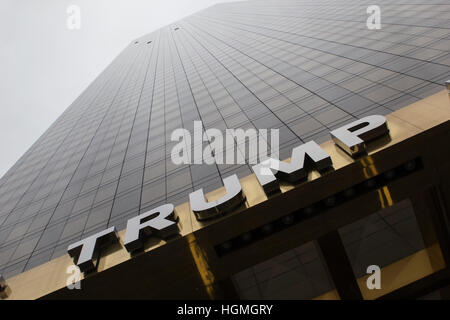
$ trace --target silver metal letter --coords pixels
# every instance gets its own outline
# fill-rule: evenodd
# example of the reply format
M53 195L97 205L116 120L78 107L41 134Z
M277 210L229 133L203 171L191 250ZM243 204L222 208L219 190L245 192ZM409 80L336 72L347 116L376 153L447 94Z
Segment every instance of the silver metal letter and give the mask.
M92 270L95 268L93 260L94 251L95 252L99 249L107 246L117 241L117 236L116 231L114 226L108 229L93 235L80 241L73 244L68 247L68 254L74 259L74 263L79 267L81 272L84 272Z
M220 214L225 213L241 205L245 198L242 192L242 187L236 174L235 174L224 179L223 180L224 186L226 190L226 195L219 199L214 201L208 202L206 200L202 189L197 190L189 194L190 205L198 220L203 220L215 217Z
M280 161L276 159L270 158L252 167L253 170L259 182L267 194L271 193L279 189L279 183L276 177L282 178L291 182L295 182L304 178L305 178L308 172L314 169L321 170L328 168L332 165L331 157L316 143L313 140L293 149L290 162ZM273 170L278 171L274 174Z
M352 156L358 155L362 152L366 151L366 145L365 143L385 134L389 131L387 125L385 117L380 115L372 115L353 122L330 132L333 140L338 146Z
M155 234L160 237L165 238L178 233L177 222L167 219L168 218L175 219L174 208L174 204L166 204L141 214L133 219L128 219L124 244L128 252L132 252L143 247L145 238L148 238L150 235Z

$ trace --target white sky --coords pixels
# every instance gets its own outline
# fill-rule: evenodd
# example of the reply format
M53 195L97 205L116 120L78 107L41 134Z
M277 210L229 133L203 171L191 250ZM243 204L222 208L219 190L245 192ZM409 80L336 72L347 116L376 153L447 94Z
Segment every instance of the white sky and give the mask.
M209 6L227 0L0 0L0 176L2 176L111 61L134 39ZM69 30L66 26L68 15L65 10L72 4L81 7L81 30Z

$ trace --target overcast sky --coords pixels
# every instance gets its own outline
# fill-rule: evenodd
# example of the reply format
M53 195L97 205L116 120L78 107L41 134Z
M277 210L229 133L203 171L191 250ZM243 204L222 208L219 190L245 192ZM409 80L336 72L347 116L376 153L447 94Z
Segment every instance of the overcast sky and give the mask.
M115 57L134 39L186 16L223 0L49 0L0 0L0 177L4 174L53 122ZM75 5L81 9L81 29L71 31L67 26L67 7Z

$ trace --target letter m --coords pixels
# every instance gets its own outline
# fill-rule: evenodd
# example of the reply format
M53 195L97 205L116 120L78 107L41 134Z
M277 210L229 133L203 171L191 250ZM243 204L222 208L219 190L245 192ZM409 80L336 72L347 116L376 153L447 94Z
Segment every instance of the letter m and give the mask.
M252 167L253 170L259 182L267 195L279 189L279 183L277 178L281 178L291 182L295 182L305 178L308 172L314 169L321 170L328 168L333 164L331 158L315 141L311 141L293 149L290 162L280 161L274 158L270 158Z

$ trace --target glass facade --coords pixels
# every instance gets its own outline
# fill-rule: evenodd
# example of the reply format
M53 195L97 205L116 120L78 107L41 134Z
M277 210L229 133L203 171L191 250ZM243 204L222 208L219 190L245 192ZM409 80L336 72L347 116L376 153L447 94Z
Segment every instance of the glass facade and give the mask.
M420 230L411 201L407 199L392 205L355 222L347 225L338 230L356 279L360 279L361 292L365 292L366 282L362 280L367 274L367 267L373 265L384 268L425 248ZM240 299L313 299L329 293L335 289L327 267L317 243L313 241L268 260L235 274L232 278ZM410 265L414 266L418 261L410 261Z
M380 0L381 16L381 30L369 30L366 25L368 1L250 1L219 4L133 41L72 104L0 180L0 272L7 277L27 270L66 253L67 245L112 226L123 230L128 219L148 209L167 202L179 204L187 201L189 193L199 188L210 191L222 186L222 178L235 173L241 178L251 173L248 156L244 165L173 165L170 156L172 147L171 134L175 128L185 128L193 132L193 121L202 121L204 128L280 129L280 159L288 158L294 146L312 140L319 143L330 139L329 131L361 117L372 114L386 114L444 89L444 84L450 74L450 4L446 1L404 1ZM351 256L359 259L353 248L350 230L341 230ZM298 251L310 252L315 247L306 247ZM328 290L328 284L320 282L320 287Z

